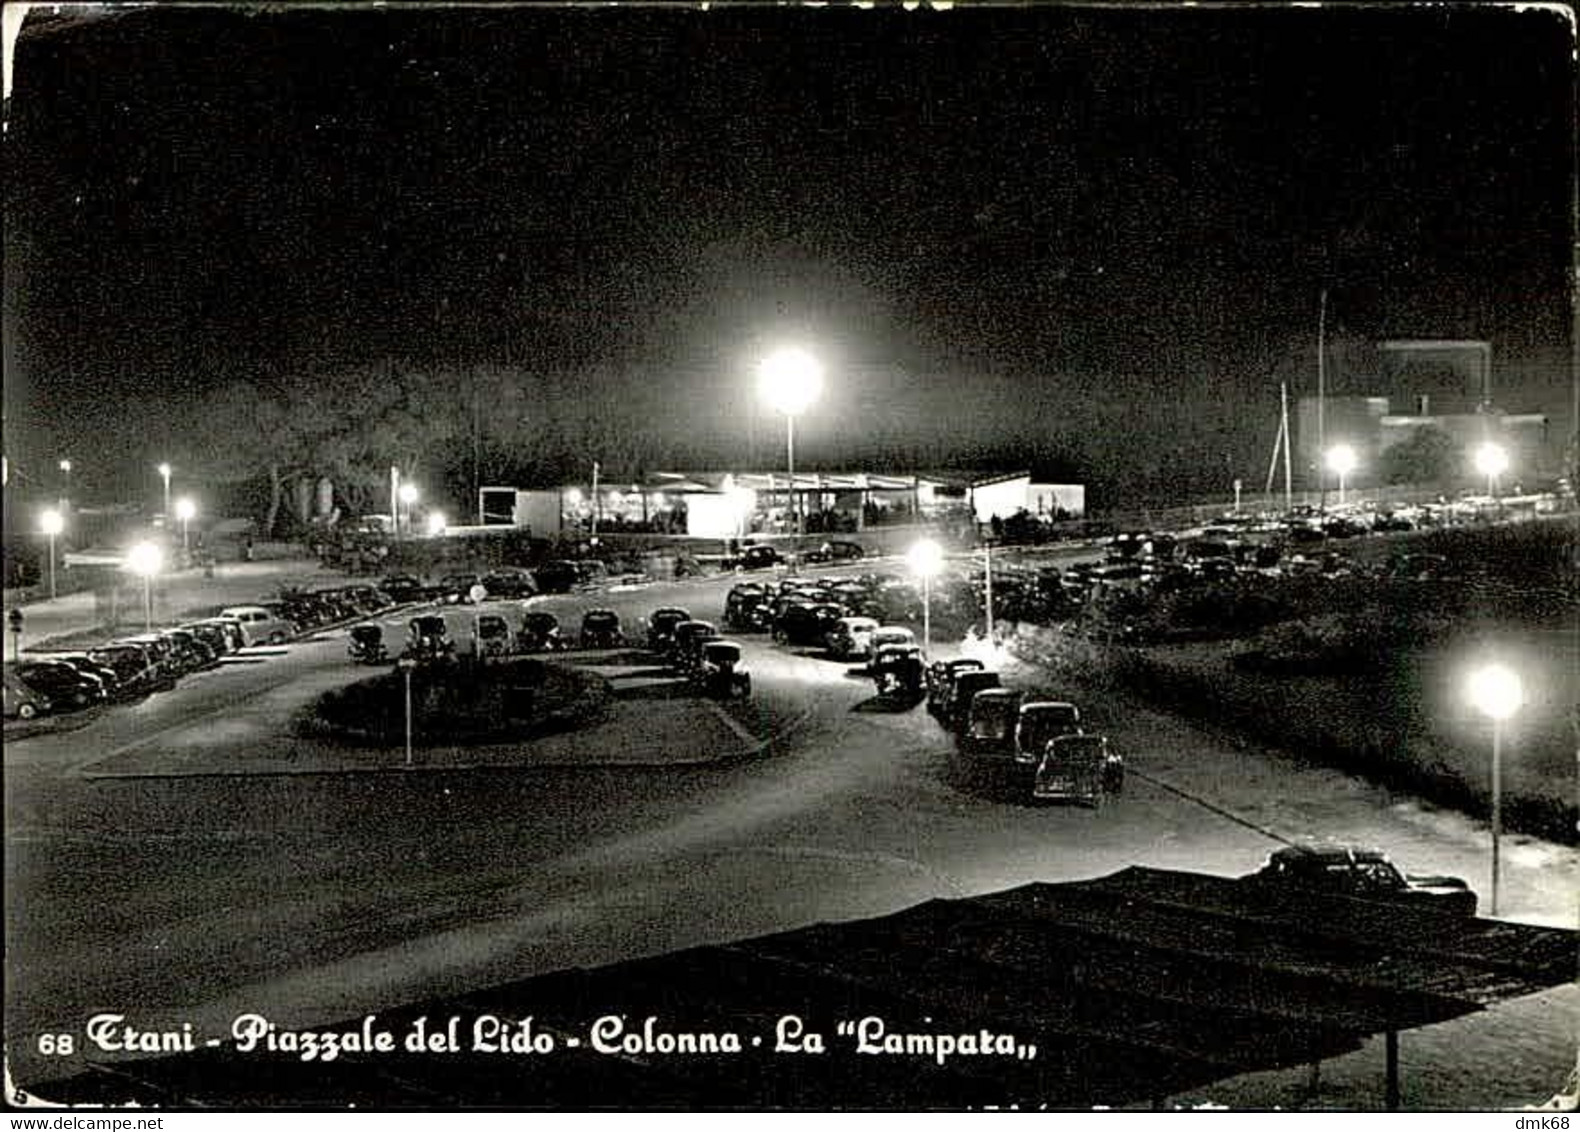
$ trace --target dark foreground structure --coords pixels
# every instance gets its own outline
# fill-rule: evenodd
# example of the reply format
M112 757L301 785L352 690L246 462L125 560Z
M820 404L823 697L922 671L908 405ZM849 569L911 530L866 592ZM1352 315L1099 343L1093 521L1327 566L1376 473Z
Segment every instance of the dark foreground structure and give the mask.
M1336 897L1268 894L1220 877L1132 868L1102 879L1057 885L1037 884L975 898L929 902L883 918L804 929L590 970L567 971L329 1028L352 1044L383 1031L394 1049L305 1061L298 1035L277 1034L245 1052L234 1044L178 1056L108 1064L34 1090L47 1101L208 1108L878 1108L1021 1106L1059 1108L1162 1104L1172 1094L1253 1071L1309 1064L1354 1050L1373 1034L1386 1034L1388 1103L1398 1105L1398 1034L1572 980L1580 933Z

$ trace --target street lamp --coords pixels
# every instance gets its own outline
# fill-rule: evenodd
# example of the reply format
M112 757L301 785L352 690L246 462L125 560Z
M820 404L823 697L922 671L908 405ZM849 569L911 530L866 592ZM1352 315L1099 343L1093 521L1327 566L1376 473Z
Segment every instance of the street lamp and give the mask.
M438 536L443 534L447 525L447 520L441 512L430 512L427 519L427 531L430 536Z
M156 544L149 542L141 542L132 547L128 556L128 564L133 572L141 575L144 579L145 599L145 632L152 632L152 580L162 567L162 553Z
M1466 685L1472 705L1492 720L1493 738L1491 772L1492 817L1491 822L1491 915L1496 917L1498 913L1500 867L1501 809L1501 745L1503 721L1513 716L1524 703L1523 689L1519 674L1501 663L1490 663L1473 670Z
M794 436L793 423L796 415L802 412L816 400L822 389L823 373L821 364L806 351L796 348L787 348L775 352L762 361L759 373L759 391L769 406L785 415L787 428L787 466L791 507L795 509ZM800 510L796 509L797 532L803 527Z
M419 497L419 492L416 486L408 481L400 485L398 493L400 503L404 505L406 515L405 524L409 531L411 523L411 507ZM398 517L396 524L398 530L402 524Z
M1477 470L1487 478L1489 496L1496 500L1498 479L1509 467L1509 457L1507 451L1500 445L1491 441L1485 441L1474 450L1474 460Z
M47 509L40 515L40 529L48 537L49 555L49 583L50 601L55 600L57 595L56 580L56 539L64 527L64 519L60 512L54 509Z
M1353 471L1357 464L1357 457L1353 448L1346 444L1338 444L1329 449L1326 455L1327 467L1337 475L1339 488L1339 507L1343 507L1345 503L1345 489L1346 477Z
M160 463L157 469L162 478L163 484L163 509L161 514L168 516L170 512L170 481L172 470L170 463Z
M930 590L931 578L938 573L942 565L943 556L941 547L933 540L923 539L914 544L907 555L907 561L913 573L922 578L924 604L923 615L923 656L930 656Z
M60 459L58 465L63 477L63 485L62 498L63 506L68 506L71 494L70 487L70 474L72 470L72 463L70 459Z
M189 525L196 512L195 503L189 498L183 497L176 502L176 513L182 524L182 548L184 556L190 554L189 541Z

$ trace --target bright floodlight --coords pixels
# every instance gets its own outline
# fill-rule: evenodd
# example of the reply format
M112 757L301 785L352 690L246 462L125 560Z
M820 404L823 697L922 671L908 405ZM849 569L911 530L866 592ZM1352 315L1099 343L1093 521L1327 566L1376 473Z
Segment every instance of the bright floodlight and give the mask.
M430 535L438 535L443 533L447 525L447 521L444 515L439 512L433 512L428 515L427 522L427 530Z
M936 575L942 567L943 553L941 547L934 540L924 539L913 545L907 554L907 561L913 573L924 578Z
M1523 688L1518 674L1505 665L1493 663L1482 666L1472 672L1467 683L1467 690L1472 703L1478 710L1496 722L1510 718L1523 705Z
M195 517L196 509L194 502L188 498L182 498L175 503L177 518L184 522L188 522Z
M1326 457L1327 465L1330 470L1341 476L1347 476L1357 466L1357 456L1353 448L1345 444L1339 444L1330 448Z
M399 497L402 502L408 505L412 504L418 499L419 493L417 488L414 484L408 483L403 483L399 489Z
M54 509L48 509L41 513L40 522L41 532L49 536L54 536L59 534L63 531L64 521L60 512Z
M1491 441L1483 443L1476 448L1474 454L1475 465L1481 474L1490 477L1500 476L1509 467L1509 457L1507 451L1501 446Z
M168 479L172 472L172 466L168 463L162 463L156 468L163 478Z
M771 408L791 416L799 414L817 399L823 385L823 371L819 362L804 350L789 348L777 351L764 359L760 367L759 384L761 395Z
M150 542L141 542L132 547L128 556L128 564L133 572L145 577L150 577L158 573L162 566L162 553L157 545Z
M69 474L72 469L72 462L68 459L63 459L59 461L59 470L65 473Z

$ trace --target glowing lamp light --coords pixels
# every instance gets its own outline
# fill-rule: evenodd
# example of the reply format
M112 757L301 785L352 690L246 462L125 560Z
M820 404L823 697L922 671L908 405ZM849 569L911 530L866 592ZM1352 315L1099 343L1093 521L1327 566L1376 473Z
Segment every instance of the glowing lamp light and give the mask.
M40 531L51 538L60 534L64 528L64 520L60 512L54 509L46 509L40 516Z
M943 553L938 543L928 538L915 543L908 552L906 558L911 570L919 577L928 578L936 575L942 567Z
M790 416L799 414L815 401L821 392L823 383L823 370L821 365L812 355L798 348L787 348L775 352L762 361L759 373L759 390L765 401L771 408Z
M175 506L177 518L184 522L188 522L196 516L196 506L190 498L182 498L176 502Z
M1509 457L1507 451L1501 446L1491 441L1480 444L1474 451L1475 466L1482 475L1489 477L1501 476L1509 467Z
M1328 452L1326 458L1329 469L1340 476L1346 476L1356 468L1358 460L1353 448L1345 444L1340 444L1332 447Z
M419 492L416 486L408 482L401 485L399 489L399 497L401 501L409 506L415 502L419 497Z
M439 535L443 533L447 526L447 519L441 512L431 512L427 518L427 530L430 535Z
M1524 703L1523 687L1519 675L1504 664L1491 663L1474 670L1468 678L1466 688L1468 697L1475 708L1494 721L1503 721L1513 716Z
M140 542L132 547L128 553L127 564L132 571L146 578L151 577L159 572L163 564L163 554L156 544L149 542Z
M579 507L583 501L583 496L579 489L571 488L565 492L564 497L566 504L572 507Z

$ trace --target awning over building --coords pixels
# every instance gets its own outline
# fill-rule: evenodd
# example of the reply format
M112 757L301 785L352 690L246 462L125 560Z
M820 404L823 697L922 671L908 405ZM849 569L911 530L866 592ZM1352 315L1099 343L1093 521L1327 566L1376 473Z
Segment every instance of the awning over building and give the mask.
M539 1107L899 1108L1016 1105L1068 1108L1145 1103L1251 1071L1301 1065L1357 1049L1368 1037L1442 1021L1574 979L1577 932L1447 915L1427 909L1293 893L1273 901L1228 878L1134 868L1089 882L1032 885L976 898L932 901L883 918L808 928L585 971L569 971L379 1017L386 1028L459 1015L464 1031L479 1014L533 1019L533 1030L555 1036L556 1052L524 1059L475 1052L443 1057L349 1057L327 1067L213 1051L125 1068L110 1082L80 1077L38 1095L83 1101L127 1095L131 1079L152 1103L346 1103ZM737 1034L740 1053L660 1053L640 1037L650 1016L656 1033ZM913 1052L862 1053L858 1037L876 1034L888 1035L948 1035L958 1042L950 1055L935 1041ZM603 1053L590 1048L593 1023L610 1016L638 1040L629 1052ZM782 1019L794 1016L794 1042L820 1033L824 1053L776 1051ZM966 1034L979 1044L1011 1034L1018 1053L966 1054L957 1045Z

